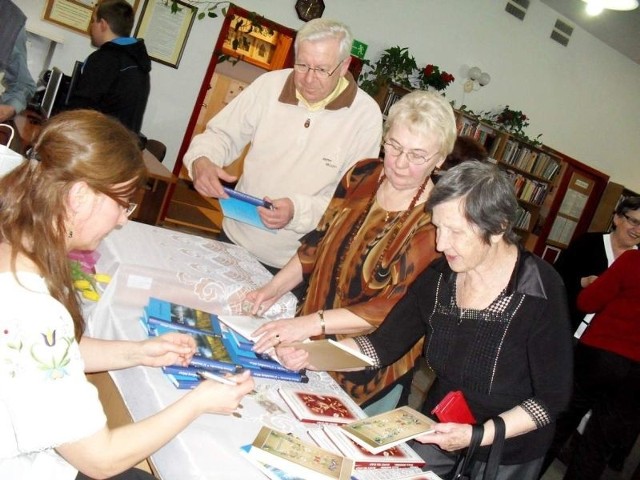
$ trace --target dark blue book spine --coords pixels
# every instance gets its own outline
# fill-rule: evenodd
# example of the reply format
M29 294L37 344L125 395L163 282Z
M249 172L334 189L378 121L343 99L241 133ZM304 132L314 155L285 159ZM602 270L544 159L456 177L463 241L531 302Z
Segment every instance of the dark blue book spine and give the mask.
M199 335L208 335L220 338L220 335L215 333L212 331L204 330L193 327L187 325L164 321L150 316L147 320L147 323L150 330L155 329L160 329L164 334L166 330L173 331L179 331L185 333L189 333Z
M296 372L290 371L279 371L259 369L248 367L247 370L249 370L254 377L259 378L265 378L278 380L291 381L302 383L308 383L309 379L308 379L307 375Z
M172 374L167 374L167 377L176 388L181 389L191 389L196 388L200 384L200 380L195 380L178 378Z
M247 367L263 368L273 370L287 372L291 371L276 361L262 358L258 358L254 352L241 351L237 345L233 341L229 339L227 332L223 330L222 333L222 342L234 362Z
M233 364L210 359L199 356L194 356L191 361L189 365L197 368L210 369L217 370L223 372L240 373L244 368L240 365Z
M259 198L250 195L245 193L234 190L227 187L223 187L224 190L229 196L248 203L255 206L259 206L266 207L265 201Z

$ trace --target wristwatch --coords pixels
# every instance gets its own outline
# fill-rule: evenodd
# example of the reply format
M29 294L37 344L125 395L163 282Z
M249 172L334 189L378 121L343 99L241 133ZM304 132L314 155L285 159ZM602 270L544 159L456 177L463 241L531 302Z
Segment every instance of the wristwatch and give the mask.
M323 0L297 0L295 6L296 11L299 18L304 21L307 21L321 17L325 9L325 5Z

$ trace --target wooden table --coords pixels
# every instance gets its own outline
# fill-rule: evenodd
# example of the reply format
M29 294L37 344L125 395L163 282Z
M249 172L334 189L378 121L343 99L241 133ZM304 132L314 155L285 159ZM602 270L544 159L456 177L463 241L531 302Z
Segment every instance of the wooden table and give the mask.
M145 149L143 152L143 160L147 168L150 181L148 185L138 194L137 198L139 205L137 210L132 218L137 221L153 225L157 225L161 223L161 216L169 199L169 186L176 183L177 177L155 157L152 153Z

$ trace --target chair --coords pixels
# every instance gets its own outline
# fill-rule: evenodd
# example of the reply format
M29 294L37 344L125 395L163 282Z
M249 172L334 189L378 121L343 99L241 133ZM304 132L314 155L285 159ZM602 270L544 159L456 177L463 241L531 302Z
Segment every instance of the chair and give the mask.
M162 162L166 154L166 145L158 140L152 139L148 139L145 148L157 158L159 162Z

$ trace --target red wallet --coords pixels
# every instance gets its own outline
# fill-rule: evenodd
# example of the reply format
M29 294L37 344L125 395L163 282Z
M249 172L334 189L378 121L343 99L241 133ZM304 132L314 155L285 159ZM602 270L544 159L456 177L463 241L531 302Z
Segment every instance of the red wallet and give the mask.
M461 391L451 391L443 398L437 406L433 409L431 413L436 415L440 422L445 423L458 423L475 424L476 421Z

